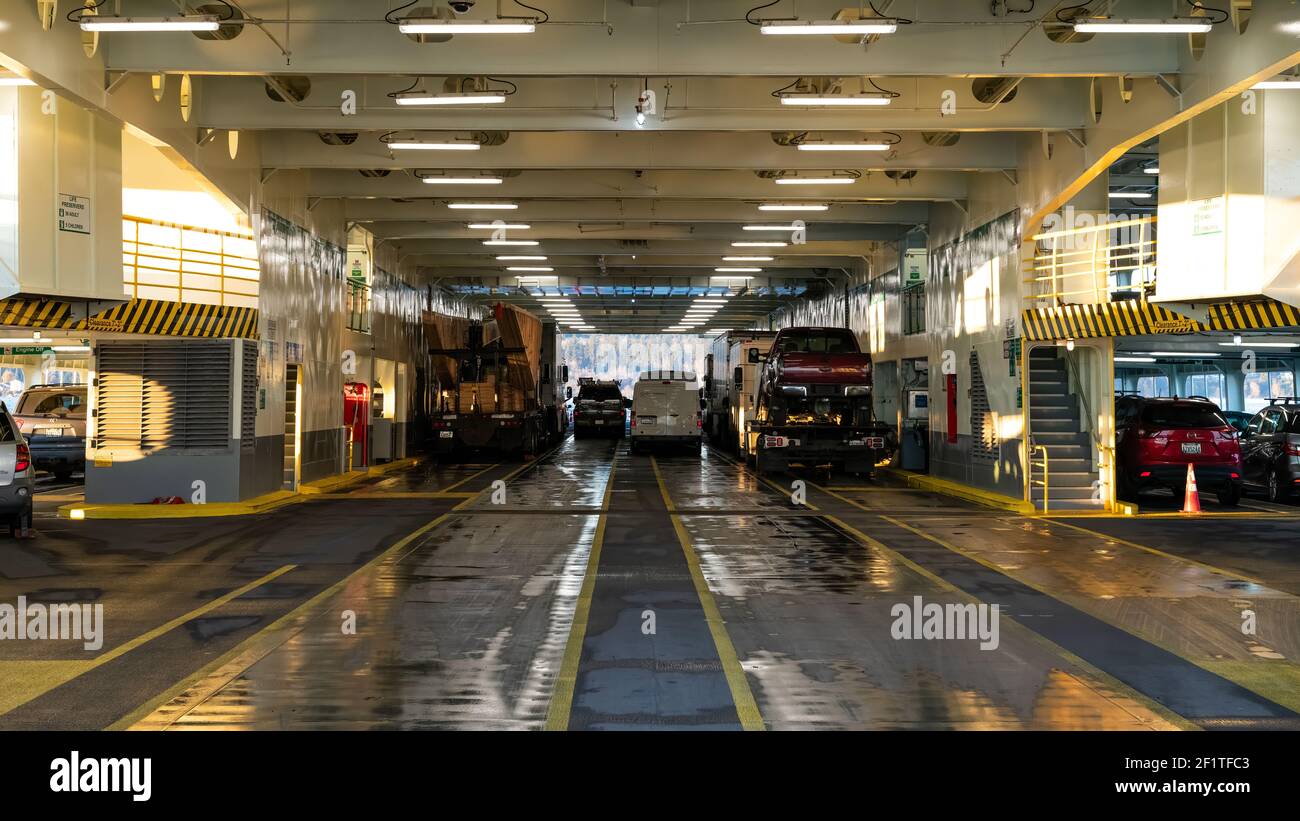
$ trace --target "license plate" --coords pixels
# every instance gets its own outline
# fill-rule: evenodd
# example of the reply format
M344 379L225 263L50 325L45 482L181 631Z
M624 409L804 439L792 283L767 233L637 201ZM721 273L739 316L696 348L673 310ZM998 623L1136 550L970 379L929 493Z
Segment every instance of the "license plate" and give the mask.
M1181 450L1183 454L1200 454L1202 451L1202 447L1200 443L1182 443Z
M657 423L657 416L642 416L638 418L639 424L653 425Z
M594 420L594 424L597 425L603 425L605 421L597 419L599 420Z
M454 432L450 430L444 430L439 432L440 438L454 438Z
M36 428L32 431L34 435L54 436L62 436L67 435L64 428L55 428L43 427L41 428Z

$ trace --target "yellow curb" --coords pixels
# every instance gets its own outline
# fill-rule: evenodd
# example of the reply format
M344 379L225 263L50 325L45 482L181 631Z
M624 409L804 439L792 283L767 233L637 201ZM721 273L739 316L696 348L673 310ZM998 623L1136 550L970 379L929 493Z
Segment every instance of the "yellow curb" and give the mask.
M957 482L936 477L893 468L882 468L877 471L884 476L889 476L903 482L910 488L939 493L988 507L1032 516L1037 510L1032 503L1006 495L964 485Z
M91 519L172 519L222 517L260 514L350 485L372 476L382 476L394 471L411 467L419 463L423 457L411 457L362 470L354 471L301 484L298 492L280 490L239 502L223 502L200 504L95 504L77 503L59 506L58 517L76 520Z

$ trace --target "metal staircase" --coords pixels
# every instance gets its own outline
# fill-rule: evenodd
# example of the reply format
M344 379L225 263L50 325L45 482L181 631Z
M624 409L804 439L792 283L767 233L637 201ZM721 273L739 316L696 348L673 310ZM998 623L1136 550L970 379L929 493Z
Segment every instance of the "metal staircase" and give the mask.
M1029 407L1031 446L1044 446L1048 454L1048 494L1049 510L1101 509L1105 503L1094 499L1094 483L1099 476L1094 466L1093 444L1089 432L1082 430L1078 397L1071 393L1066 362L1057 356L1057 347L1041 347L1031 350L1029 358ZM1042 509L1044 489L1041 483L1042 476L1035 473L1036 482L1031 486L1031 500L1037 508Z

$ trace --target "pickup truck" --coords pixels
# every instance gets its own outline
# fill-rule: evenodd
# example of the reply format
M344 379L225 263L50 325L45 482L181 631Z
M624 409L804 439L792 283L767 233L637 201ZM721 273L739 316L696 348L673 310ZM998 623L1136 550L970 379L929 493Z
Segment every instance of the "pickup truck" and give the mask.
M890 457L897 443L893 427L874 420L872 405L872 362L869 354L861 351L853 333L846 328L820 327L793 327L780 330L766 356L754 348L748 357L763 364L757 383L754 419L746 423L745 455L760 474L782 472L791 467L836 469L868 477L878 463Z

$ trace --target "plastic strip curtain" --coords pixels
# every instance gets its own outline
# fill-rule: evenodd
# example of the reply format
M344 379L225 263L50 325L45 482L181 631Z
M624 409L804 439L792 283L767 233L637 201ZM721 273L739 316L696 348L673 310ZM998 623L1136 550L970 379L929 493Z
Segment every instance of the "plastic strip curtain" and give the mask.
M1018 211L1011 211L974 229L953 242L933 248L930 254L927 284L926 328L954 334L960 323L961 301L964 281L970 273L994 258L1005 256L1014 259L1020 248L1020 220Z
M702 378L705 357L711 349L712 339L702 336L683 334L562 334L559 352L570 370L570 384L576 391L578 376L617 380L626 396L632 396L632 388L640 373L647 370L684 370L694 372L698 378Z

